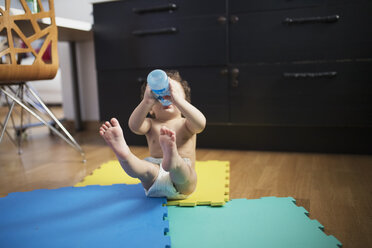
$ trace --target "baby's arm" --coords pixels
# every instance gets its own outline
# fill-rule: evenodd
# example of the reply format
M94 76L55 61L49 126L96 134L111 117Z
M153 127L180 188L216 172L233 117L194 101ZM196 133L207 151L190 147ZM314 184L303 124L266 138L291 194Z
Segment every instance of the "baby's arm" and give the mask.
M148 113L149 113L156 101L156 100L152 95L151 90L147 85L143 100L141 102L135 109L130 116L128 124L131 131L137 134L142 135L146 134L150 129L151 127L151 121L147 118L146 117Z
M189 130L193 133L199 133L203 131L205 127L206 123L206 119L205 117L197 108L187 101L185 99L182 95L182 90L181 86L177 83L170 79L170 90L172 101L177 107L181 112L186 119L186 125Z

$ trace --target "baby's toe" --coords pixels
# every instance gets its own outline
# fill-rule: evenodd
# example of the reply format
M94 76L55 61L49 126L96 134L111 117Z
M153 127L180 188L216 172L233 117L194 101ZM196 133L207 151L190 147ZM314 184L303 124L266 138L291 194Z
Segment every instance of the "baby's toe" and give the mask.
M108 128L112 127L110 122L106 121L105 124Z
M162 126L160 130L160 134L163 135L167 134L167 128L164 126Z
M117 119L116 118L112 118L110 121L112 125L112 126L117 127L115 126L119 126L119 123Z

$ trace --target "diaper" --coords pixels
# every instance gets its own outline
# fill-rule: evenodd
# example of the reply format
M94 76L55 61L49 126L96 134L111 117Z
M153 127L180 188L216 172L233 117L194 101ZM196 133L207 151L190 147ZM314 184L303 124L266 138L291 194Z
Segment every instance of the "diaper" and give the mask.
M185 195L178 192L170 178L169 172L168 172L163 169L161 164L163 159L159 158L148 157L143 160L159 165L159 173L155 181L151 187L147 190L145 189L146 196L151 197L167 197L167 199L184 199L188 197L188 195ZM184 160L190 167L191 165L191 160L187 158L184 158Z

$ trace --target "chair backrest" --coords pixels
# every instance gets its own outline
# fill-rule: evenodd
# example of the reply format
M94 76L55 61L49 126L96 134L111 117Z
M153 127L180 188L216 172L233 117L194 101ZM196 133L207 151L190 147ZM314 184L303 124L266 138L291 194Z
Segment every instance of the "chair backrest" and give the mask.
M0 6L0 84L8 84L14 82L50 79L55 77L58 69L57 36L57 28L55 20L54 0L44 1L44 7L41 0L28 1L24 0L5 0L5 6ZM12 1L17 3L20 8L14 9Z

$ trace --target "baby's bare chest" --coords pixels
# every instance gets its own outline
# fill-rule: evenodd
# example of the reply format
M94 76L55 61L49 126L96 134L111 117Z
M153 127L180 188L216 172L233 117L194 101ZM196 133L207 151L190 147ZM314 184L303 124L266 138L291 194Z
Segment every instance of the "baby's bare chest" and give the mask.
M176 133L176 141L177 147L180 153L186 154L193 153L195 147L196 135L191 134L185 124L183 120L178 122L166 123L167 124L161 123L155 123L157 122L152 123L151 130L146 136L151 155L161 155L161 148L159 142L160 132L161 126L165 126L170 129Z
M175 122L163 124L164 123L152 123L151 129L149 133L147 134L147 138L152 140L152 143L158 143L160 134L160 130L162 126L165 126L170 129L176 133L176 141L178 146L183 144L190 140L193 136L190 132L186 127L184 123L184 122L179 121L181 122Z

